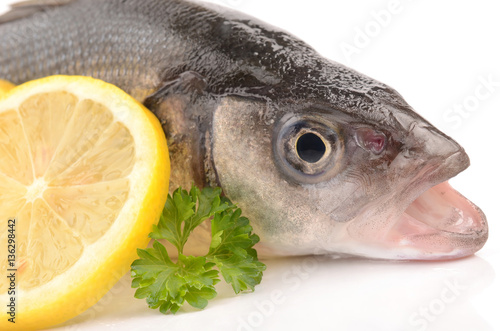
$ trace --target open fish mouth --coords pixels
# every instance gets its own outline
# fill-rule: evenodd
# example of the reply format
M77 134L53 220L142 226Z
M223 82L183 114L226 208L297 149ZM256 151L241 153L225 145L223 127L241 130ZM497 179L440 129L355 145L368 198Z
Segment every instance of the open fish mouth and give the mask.
M400 216L388 233L386 239L390 242L396 242L402 246L409 246L415 248L413 254L408 251L412 255L405 258L422 259L452 259L470 255L481 249L488 237L488 228L486 218L480 209L457 191L451 187L448 180L430 188L415 199Z
M412 199L403 212L397 219L393 227L389 229L386 240L398 242L401 247L412 247L414 251L408 252L409 256L403 258L430 260L439 259L454 259L474 254L484 245L488 237L488 229L486 217L480 209L457 191L449 184L448 180L466 169L470 163L469 158L460 147L459 150L445 158L432 169L420 178L422 185L428 185L423 187L423 192ZM416 181L420 181L417 176Z
M384 241L392 246L397 245L398 259L434 260L453 259L471 255L483 247L488 237L488 227L486 217L478 207L453 188L448 181L451 177L456 176L468 167L470 163L469 159L462 147L446 138L439 143L428 147L434 149L436 157L431 159L418 175L414 177L413 182L405 189L413 191L413 195L404 193L400 196L407 196L407 204L403 204L400 214L395 216L385 235ZM439 156L439 150L448 151Z
M454 259L472 255L483 247L488 238L488 227L486 217L478 207L453 188L449 183L449 179L457 175L469 166L469 158L462 148L457 145L448 144L448 156L438 156L425 163L417 174L413 175L411 182L401 183L405 188L397 190L384 201L379 201L371 205L362 212L357 220L348 225L348 231L354 242L349 245L350 250L356 250L357 255L378 258L404 260L437 260Z

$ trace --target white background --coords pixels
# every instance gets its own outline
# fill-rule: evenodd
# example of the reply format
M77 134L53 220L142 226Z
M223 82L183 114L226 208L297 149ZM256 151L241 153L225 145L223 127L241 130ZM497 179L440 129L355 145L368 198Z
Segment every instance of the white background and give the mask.
M217 3L235 8L289 31L310 44L324 56L340 62L396 88L417 111L464 146L471 159L472 166L450 182L453 186L483 209L489 220L490 237L484 248L474 256L456 261L442 262L392 262L351 259L335 260L327 258L293 258L269 261L262 283L253 294L234 296L229 287L219 286L220 294L203 312L187 307L174 316L149 310L143 301L134 299L127 275L93 308L55 330L85 330L104 329L127 330L192 330L199 329L216 330L430 330L500 330L500 283L497 275L500 271L499 177L500 99L500 18L500 4L494 0L458 1L402 0L398 1L380 0L336 1L212 0ZM489 95L479 100L474 94L483 79L497 82ZM350 55L343 51L349 45L357 51ZM380 23L380 11L391 12ZM461 114L454 111L456 104L466 110ZM366 39L360 40L360 31L365 31Z

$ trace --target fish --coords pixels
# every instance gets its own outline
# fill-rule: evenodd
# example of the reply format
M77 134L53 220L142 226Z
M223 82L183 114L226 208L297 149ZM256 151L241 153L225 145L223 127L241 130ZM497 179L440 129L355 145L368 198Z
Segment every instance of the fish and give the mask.
M165 132L171 160L170 189L180 186L221 187L224 194L241 208L261 240L257 247L259 253L266 256L323 254L397 260L446 260L472 255L483 247L488 237L487 219L481 209L451 187L448 180L469 167L469 157L459 144L415 112L395 89L339 63L323 57L302 40L280 29L238 11L207 3L178 0L41 0L16 4L0 18L0 77L16 84L54 74L91 76L116 85L141 102L157 116ZM195 246L209 238L209 224L198 232Z

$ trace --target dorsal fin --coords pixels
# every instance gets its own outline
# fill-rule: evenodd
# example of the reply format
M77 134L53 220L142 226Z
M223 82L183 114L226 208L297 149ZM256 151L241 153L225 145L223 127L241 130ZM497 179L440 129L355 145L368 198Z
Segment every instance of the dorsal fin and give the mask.
M10 10L4 14L0 16L0 24L1 24L32 16L37 13L42 12L50 8L65 5L69 3L76 1L74 0L27 0L21 2L10 5Z

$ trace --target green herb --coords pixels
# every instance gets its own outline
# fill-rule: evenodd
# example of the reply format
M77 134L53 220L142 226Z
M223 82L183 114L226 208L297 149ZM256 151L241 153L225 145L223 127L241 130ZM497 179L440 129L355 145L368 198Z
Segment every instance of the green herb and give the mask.
M247 218L241 216L241 210L225 198L221 198L221 188L206 188L201 191L194 185L189 192L179 188L168 198L158 224L149 235L152 239L166 239L178 249L178 262L172 262L164 245L155 240L152 248L137 250L140 259L135 260L131 265L132 287L137 288L135 298L146 298L149 308L158 309L165 314L171 312L175 314L186 300L192 307L205 308L209 301L217 295L214 285L220 281L219 271L227 283L231 284L236 294L242 291L254 291L254 287L260 283L266 266L257 260L257 253L252 247L259 241L259 237L254 234ZM184 256L183 249L192 231L204 221L211 218L212 238L209 251L204 257Z

